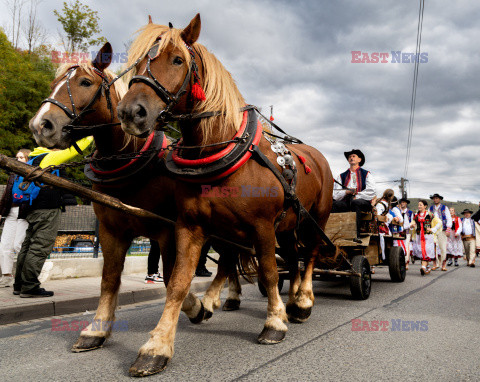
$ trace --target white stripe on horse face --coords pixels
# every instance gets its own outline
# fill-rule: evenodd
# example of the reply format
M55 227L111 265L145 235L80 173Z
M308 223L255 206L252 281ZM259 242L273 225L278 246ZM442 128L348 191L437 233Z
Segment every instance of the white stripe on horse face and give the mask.
M42 106L38 112L33 122L33 126L39 126L41 121L42 121L44 115L49 111L51 104L50 102L45 102ZM61 88L66 82L66 78L59 83L57 85L49 98L55 99L55 97L58 92ZM73 78L77 69L76 69L71 73L70 77Z

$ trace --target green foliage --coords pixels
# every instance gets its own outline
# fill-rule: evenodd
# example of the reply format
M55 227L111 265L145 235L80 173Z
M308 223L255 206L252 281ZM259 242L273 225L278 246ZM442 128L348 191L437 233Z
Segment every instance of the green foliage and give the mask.
M88 46L93 45L99 45L108 41L103 37L94 39L93 36L101 32L98 21L99 19L97 11L93 11L90 7L79 2L79 0L76 0L68 4L64 1L63 8L61 12L54 10L54 14L56 15L59 22L61 23L66 35L63 39L64 48L67 52L71 53L79 51L87 51Z
M35 144L28 126L28 122L34 115L38 109L42 100L48 96L50 92L49 84L54 79L55 69L48 56L43 54L33 53L29 54L23 51L15 50L4 32L0 28L0 147L0 153L13 157L20 148L34 148ZM8 176L2 171L0 177L0 182L4 182Z

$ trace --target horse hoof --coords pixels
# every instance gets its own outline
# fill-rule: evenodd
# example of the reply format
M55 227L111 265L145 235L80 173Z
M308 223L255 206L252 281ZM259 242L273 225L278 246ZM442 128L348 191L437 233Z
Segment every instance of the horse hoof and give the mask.
M240 308L240 300L232 299L227 299L224 304L222 310L225 311L230 311L239 310Z
M133 377L142 377L158 373L162 371L166 368L169 358L160 355L154 356L149 355L145 354L139 354L136 360L129 370L129 375Z
M71 350L71 351L76 353L88 351L96 349L102 347L104 342L106 338L105 337L93 336L80 336L77 341L73 346Z
M210 319L213 315L213 312L208 310L205 310L204 318L202 319L206 320Z
M302 323L306 321L307 321L311 314L312 309L311 307L304 309L306 308L301 308L299 307L295 304L289 304L291 305L287 305L286 310L289 322L294 323Z
M201 308L198 314L194 317L193 318L189 317L190 322L194 324L198 324L202 322L204 318L205 314L205 311L203 303L201 301Z
M258 337L258 342L261 344L269 345L278 343L284 340L285 338L286 332L264 327L264 328L261 333Z

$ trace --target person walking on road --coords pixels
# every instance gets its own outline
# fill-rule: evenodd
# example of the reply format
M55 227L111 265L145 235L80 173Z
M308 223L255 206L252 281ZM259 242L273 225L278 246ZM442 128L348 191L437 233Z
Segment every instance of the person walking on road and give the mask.
M144 282L147 284L155 284L162 283L164 280L159 271L160 251L160 247L157 241L150 239L150 243L151 247L148 256L148 272Z
M420 200L418 204L418 212L414 217L411 225L411 229L414 229L415 237L413 244L413 253L416 258L421 259L422 263L420 271L422 276L430 273L431 269L428 263L431 261L435 261L436 256L435 252L434 235L435 232L442 229L441 220L437 219L437 224L433 226L433 215L427 211L428 203L426 200Z
M398 207L402 215L403 219L403 232L405 236L405 241L400 240L397 242L403 247L406 257L406 269L409 270L409 265L411 258L411 253L412 249L411 238L410 227L413 217L413 212L408 208L408 204L410 204L410 200L402 197L399 201L399 205Z
M17 261L13 294L18 295L23 298L42 297L50 297L54 295L54 291L48 291L40 287L39 275L46 260L52 250L58 230L62 205L62 190L50 187L43 187L28 208L26 219L28 223L25 239L22 245ZM74 158L78 154L74 146L64 150L52 150L42 147L37 147L30 155L30 159L34 158L32 165L44 168L53 165L59 165ZM93 141L93 137L87 137L76 142L80 150L85 150Z
M437 240L438 246L440 253L440 257L439 261L435 256L435 265L431 270L437 270L441 264L442 268L442 271L446 271L447 238L446 233L447 229L452 229L452 221L449 209L444 205L440 203L444 197L436 193L429 198L433 200L434 205L431 206L429 210L435 218L436 217L442 221L442 230L437 232Z
M462 257L463 253L463 248L461 236L462 228L462 224L461 219L457 216L453 207L449 209L452 219L452 229L447 232L447 255L448 259L447 266L451 266L454 260L455 266L458 266L458 259Z
M462 218L462 238L464 246L467 263L467 266L475 267L475 238L476 234L475 229L475 221L471 218L473 211L466 209L460 214L464 215L464 218Z
M19 253L24 240L28 224L25 219L26 215L26 205L22 205L14 200L12 194L13 185L17 176L16 174L11 174L8 179L4 192L0 201L0 217L5 216L5 222L0 240L0 265L2 276L0 280L0 287L11 287L14 282L13 271L14 255ZM26 163L31 150L27 149L20 149L16 155L16 159L21 162Z

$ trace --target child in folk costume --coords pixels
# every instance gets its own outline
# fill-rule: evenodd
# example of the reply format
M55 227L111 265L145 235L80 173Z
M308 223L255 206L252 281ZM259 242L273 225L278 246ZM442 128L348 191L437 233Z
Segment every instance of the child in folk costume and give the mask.
M476 234L475 229L475 221L471 217L473 211L469 210L470 209L466 209L461 213L465 217L461 219L462 223L462 238L464 246L467 262L467 266L475 267L475 238Z
M454 259L455 266L458 266L458 260L463 254L463 247L461 237L462 227L462 223L459 217L455 213L454 208L450 208L450 212L452 219L452 226L451 230L447 230L447 257L449 257L447 264L447 266L452 266L452 259Z
M409 264L411 257L412 246L410 228L411 223L413 219L413 212L408 208L408 204L410 204L409 200L405 198L401 198L399 201L399 205L398 207L402 215L403 221L403 232L406 240L398 240L398 244L402 246L406 255L406 268L408 271ZM414 258L412 258L412 263L414 262Z
M428 203L426 200L420 200L418 204L418 212L414 217L411 227L414 231L415 237L413 241L413 252L414 256L422 260L421 273L423 275L429 274L431 270L430 266L427 264L431 261L435 261L436 255L435 251L434 236L435 232L442 229L442 221L438 219L434 219L433 215L427 211Z
M385 244L384 235L391 235L390 224L394 221L398 221L398 219L391 210L391 202L394 196L394 191L390 189L384 190L384 192L380 200L375 204L375 209L379 223L379 227L378 227L380 239L380 244L382 252L382 259L385 259Z

